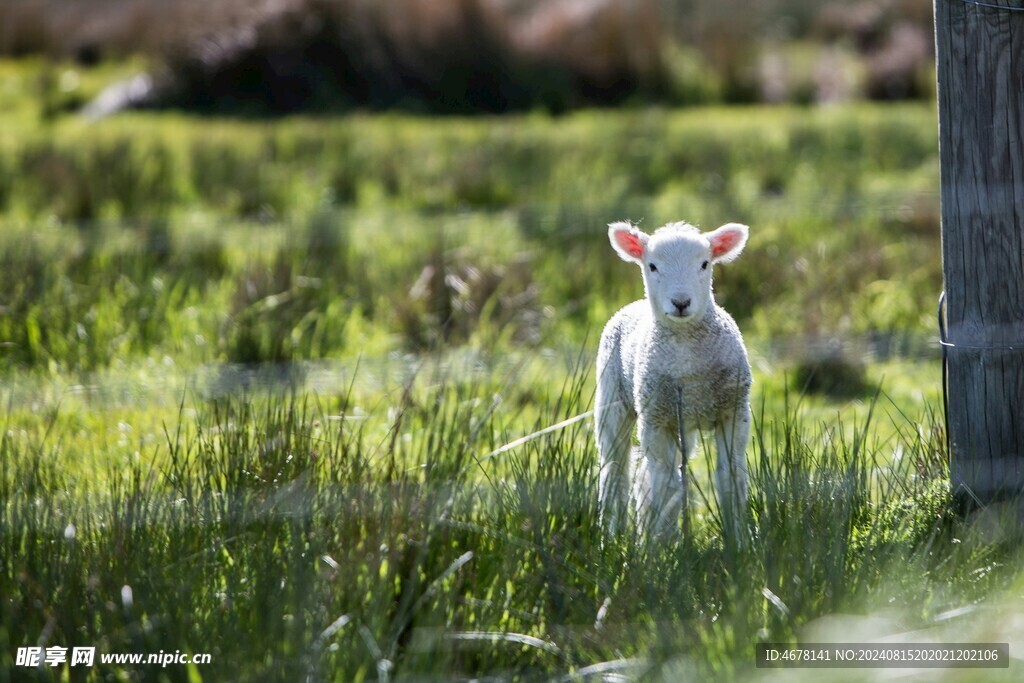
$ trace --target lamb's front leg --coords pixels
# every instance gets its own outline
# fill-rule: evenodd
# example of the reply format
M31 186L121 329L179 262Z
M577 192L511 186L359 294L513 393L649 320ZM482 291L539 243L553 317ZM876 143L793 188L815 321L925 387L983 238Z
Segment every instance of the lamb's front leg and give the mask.
M634 422L633 416L622 400L616 398L615 392L599 386L595 404L597 439L599 454L599 501L602 527L609 533L613 534L624 528L628 511L630 483L630 447Z
M741 531L747 502L748 492L746 452L751 430L751 415L748 403L744 403L733 413L722 416L716 425L716 445L717 453L716 476L716 487L726 532L732 534L734 538L742 539Z
M638 517L643 529L652 535L675 534L685 496L679 468L679 442L675 432L653 424L641 416L638 427L640 458L635 497ZM693 439L684 439L688 449L692 449Z

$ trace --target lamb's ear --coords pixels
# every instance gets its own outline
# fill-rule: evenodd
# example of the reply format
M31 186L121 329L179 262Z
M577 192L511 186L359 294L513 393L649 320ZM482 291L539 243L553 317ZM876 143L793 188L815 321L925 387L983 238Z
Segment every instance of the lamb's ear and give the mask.
M741 253L747 241L749 230L748 226L736 223L728 223L704 235L711 243L712 262L717 263L723 263L732 261Z
M649 236L628 222L616 222L609 225L609 238L614 249L623 260L637 263L641 263L648 243Z

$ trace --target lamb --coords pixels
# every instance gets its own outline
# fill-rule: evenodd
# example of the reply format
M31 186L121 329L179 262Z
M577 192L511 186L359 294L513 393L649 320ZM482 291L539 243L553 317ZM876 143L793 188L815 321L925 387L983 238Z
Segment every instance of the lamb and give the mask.
M622 528L632 495L641 528L658 537L675 530L686 499L685 464L697 446L699 430L714 430L717 454L715 481L726 530L738 534L747 498L747 474L745 451L750 435L751 417L749 403L751 372L741 333L732 317L715 303L712 293L712 265L735 260L746 244L749 227L731 222L705 234L685 222L671 223L648 235L626 221L609 224L609 239L620 258L641 266L646 297L617 311L603 329L597 360L598 382L595 403L596 430L600 464L599 496L602 524L610 533ZM631 448L633 425L637 428L639 448ZM684 451L680 468L679 449Z

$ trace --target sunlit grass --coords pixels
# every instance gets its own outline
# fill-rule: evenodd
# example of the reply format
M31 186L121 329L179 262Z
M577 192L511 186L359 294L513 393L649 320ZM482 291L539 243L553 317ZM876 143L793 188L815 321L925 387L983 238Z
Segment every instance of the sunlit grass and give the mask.
M91 372L118 360L130 364L171 357L177 365L352 358L368 347L386 353L465 344L487 349L511 344L542 348L553 338L581 345L619 307L640 295L639 279L607 247L603 225L627 217L651 227L683 217L706 228L731 220L750 223L752 239L742 261L716 273L717 294L751 340L931 332L939 274L934 113L923 104L888 107L856 105L827 109L775 107L582 111L558 119L540 115L429 120L405 115L259 119L209 119L177 114L131 113L91 124L68 114L16 134L6 126L0 133L0 219L4 290L10 292L0 312L0 362L4 371Z
M945 628L950 619L977 634L998 601L1012 601L1020 564L1011 527L976 526L952 514L941 433L932 414L892 418L900 436L882 439L870 427L886 413L881 400L869 405L870 421L841 408L832 422L809 422L793 395L769 395L763 405L781 405L780 411L755 410L748 543L739 546L723 537L709 480L699 455L694 468L703 498L697 496L691 535L649 546L629 532L609 537L597 525L595 456L589 421L576 422L503 451L500 446L589 408L588 372L566 366L563 382L530 382L516 370L480 372L464 379L449 371L424 371L365 410L355 380L318 394L262 391L205 399L191 394L152 441L122 431L92 436L94 448L116 455L89 472L72 466L67 448L89 424L75 424L57 412L37 430L7 429L3 436L0 577L4 595L0 657L40 636L50 613L57 616L47 642L89 641L105 651L211 650L215 664L199 672L203 680L231 675L242 680L307 676L327 680L377 678L383 667L395 679L451 680L500 673L511 678L552 677L601 666L673 681L681 665L703 677L726 679L753 675L753 644L819 633L830 618L875 619L882 637ZM123 585L132 586L133 605L120 604Z

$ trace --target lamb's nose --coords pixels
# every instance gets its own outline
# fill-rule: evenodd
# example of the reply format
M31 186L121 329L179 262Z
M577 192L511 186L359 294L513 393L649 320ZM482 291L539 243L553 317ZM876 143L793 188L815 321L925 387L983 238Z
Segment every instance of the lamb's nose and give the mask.
M670 300L676 310L678 316L682 316L686 315L691 304L691 299L680 300L674 298Z

